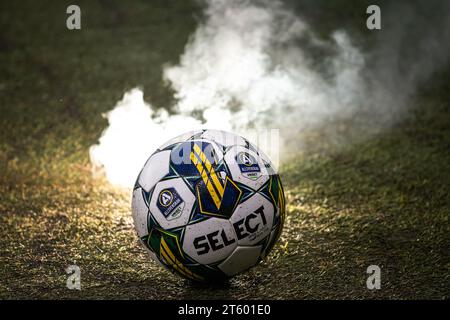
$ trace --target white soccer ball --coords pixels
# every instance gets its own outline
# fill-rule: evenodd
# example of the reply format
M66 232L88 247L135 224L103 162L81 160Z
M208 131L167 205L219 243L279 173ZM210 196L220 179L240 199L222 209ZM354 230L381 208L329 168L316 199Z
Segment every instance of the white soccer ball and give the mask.
M219 130L202 130L184 134L164 144L148 159L138 177L133 191L132 210L135 228L140 239L153 258L169 270L185 278L196 281L211 281L222 280L240 273L252 267L268 254L281 233L284 220L285 205L284 194L280 178L266 155L241 136Z

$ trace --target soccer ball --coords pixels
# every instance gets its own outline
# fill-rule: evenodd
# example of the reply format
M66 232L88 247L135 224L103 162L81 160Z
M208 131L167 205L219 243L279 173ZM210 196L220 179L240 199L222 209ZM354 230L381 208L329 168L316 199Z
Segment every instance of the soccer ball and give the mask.
M219 130L203 130L187 133L167 142L149 157L138 177L133 190L132 211L136 231L141 241L149 251L152 258L174 273L191 280L204 282L222 280L238 274L254 266L268 254L281 233L284 221L285 201L281 180L267 156L241 136Z

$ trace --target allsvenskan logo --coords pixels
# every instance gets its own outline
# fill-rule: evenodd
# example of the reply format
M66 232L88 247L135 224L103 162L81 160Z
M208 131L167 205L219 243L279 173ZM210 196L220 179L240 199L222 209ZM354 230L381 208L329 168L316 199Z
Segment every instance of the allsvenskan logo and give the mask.
M164 190L160 193L159 200L161 205L165 207L169 206L172 202L173 204L173 197L174 199L172 192L168 190Z
M169 188L161 191L159 195L157 204L158 208L167 220L172 220L177 218L180 216L184 206L184 201L178 193L174 188Z
M217 164L216 162L212 163L205 154L202 149L198 144L194 143L190 155L190 160L197 170L201 177L201 178L196 187L197 197L199 201L200 211L204 214L229 218L230 217L238 203L242 193L238 186L227 176L223 178L217 173L215 167Z
M239 164L242 164L248 167L252 166L255 162L255 159L249 154L244 152L240 152L237 157L239 160Z
M256 159L250 154L246 152L241 152L236 155L236 161L243 176L244 176L249 179L253 180L257 180L261 175L261 170L259 165Z

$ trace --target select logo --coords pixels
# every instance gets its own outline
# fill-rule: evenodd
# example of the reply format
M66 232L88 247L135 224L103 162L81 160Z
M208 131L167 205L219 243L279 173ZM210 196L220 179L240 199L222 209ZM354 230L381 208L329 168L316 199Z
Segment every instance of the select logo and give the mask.
M181 214L184 207L184 201L178 193L174 188L167 188L160 191L157 204L158 208L167 220L172 220L178 218Z
M193 241L193 245L196 250L198 255L206 254L211 251L217 251L236 242L236 241L248 238L252 240L263 233L268 233L268 228L264 206L260 206L257 210L249 214L244 218L233 223L235 237L227 235L225 229L215 230L207 234L196 237Z

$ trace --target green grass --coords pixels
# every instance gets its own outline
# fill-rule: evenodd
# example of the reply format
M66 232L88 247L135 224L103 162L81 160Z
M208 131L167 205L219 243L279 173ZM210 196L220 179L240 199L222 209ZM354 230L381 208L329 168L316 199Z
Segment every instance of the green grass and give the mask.
M450 295L450 202L449 198L450 164L450 72L441 72L416 96L410 117L402 123L367 141L335 150L312 149L298 155L281 169L287 195L287 220L281 239L265 262L221 286L196 285L175 277L152 262L138 242L132 226L129 194L109 186L103 179L92 179L87 150L98 138L107 123L99 114L110 109L126 90L138 85L143 87L147 100L158 106L170 107L172 99L171 91L160 82L163 63L176 63L202 12L196 3L181 1L168 5L166 1L137 1L127 7L116 1L79 1L83 14L82 31L68 32L65 28L65 9L70 2L23 1L0 4L0 298L163 298L277 298L353 298L448 299ZM382 272L382 290L371 291L366 288L366 267L372 264L380 265ZM80 292L67 289L65 268L72 263L81 267L82 288ZM323 16L332 16L329 10Z

